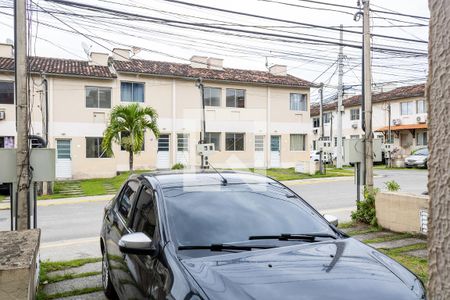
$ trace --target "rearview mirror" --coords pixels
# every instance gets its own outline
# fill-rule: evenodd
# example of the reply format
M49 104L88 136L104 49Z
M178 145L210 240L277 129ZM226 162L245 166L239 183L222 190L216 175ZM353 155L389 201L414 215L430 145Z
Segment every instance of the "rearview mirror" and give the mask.
M147 255L154 256L157 254L157 250L152 241L146 234L141 232L136 232L138 233L133 233L124 235L119 241L118 245L121 252L126 254Z
M330 223L336 227L338 226L338 218L332 215L324 214L323 217Z

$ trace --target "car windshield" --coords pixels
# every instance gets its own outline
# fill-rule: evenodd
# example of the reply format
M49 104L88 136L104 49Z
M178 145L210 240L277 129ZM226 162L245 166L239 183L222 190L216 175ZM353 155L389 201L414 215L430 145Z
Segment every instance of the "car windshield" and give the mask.
M250 236L271 235L278 235L286 233L298 234L307 233L322 233L335 234L329 226L317 213L283 186L264 183L265 184L231 184L224 186L206 186L167 188L163 189L169 223L169 228L172 238L177 246L221 244L248 241Z
M416 150L413 155L420 155L427 156L429 153L427 148L423 148L423 149Z

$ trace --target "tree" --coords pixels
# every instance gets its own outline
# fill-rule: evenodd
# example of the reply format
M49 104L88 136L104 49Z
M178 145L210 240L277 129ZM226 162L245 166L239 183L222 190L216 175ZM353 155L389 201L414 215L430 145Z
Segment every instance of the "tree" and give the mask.
M129 167L130 171L133 171L134 154L139 153L142 149L144 142L144 135L146 130L149 129L158 139L159 135L159 130L157 126L157 113L153 108L141 106L136 103L128 105L121 105L115 106L112 110L108 126L104 133L102 144L103 150L109 155L113 155L112 147L113 143L119 144L123 149L129 153Z
M430 157L428 163L429 172L428 179L428 187L430 199L429 206L428 256L429 260L429 271L430 279L428 285L428 293L429 299L450 299L450 176L450 71L450 53L449 49L450 33L450 0L429 0L430 15L429 42L429 73L426 93L428 101L429 127L429 138Z

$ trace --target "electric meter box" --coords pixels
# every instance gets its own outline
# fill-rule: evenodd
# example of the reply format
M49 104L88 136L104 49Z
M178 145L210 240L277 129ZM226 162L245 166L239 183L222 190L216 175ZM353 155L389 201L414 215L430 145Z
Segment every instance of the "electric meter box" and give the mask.
M197 147L197 153L200 155L207 155L211 154L215 151L215 147L214 143L211 143L207 144L198 144Z
M364 139L346 139L343 141L344 149L344 164L357 163L362 163L364 154ZM382 162L382 139L373 139L373 162Z

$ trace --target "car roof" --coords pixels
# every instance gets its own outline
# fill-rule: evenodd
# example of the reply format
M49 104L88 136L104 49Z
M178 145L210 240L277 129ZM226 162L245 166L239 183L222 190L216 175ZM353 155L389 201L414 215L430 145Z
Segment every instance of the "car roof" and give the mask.
M268 177L258 174L247 172L232 171L228 170L224 171L220 170L219 173L213 170L190 170L188 171L158 171L140 174L150 180L151 176L156 179L161 187L162 188L185 186L219 185L223 184L220 174L226 179L228 184L260 184L264 183L275 182L274 180Z

